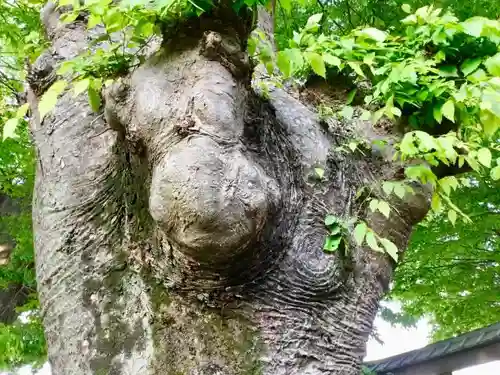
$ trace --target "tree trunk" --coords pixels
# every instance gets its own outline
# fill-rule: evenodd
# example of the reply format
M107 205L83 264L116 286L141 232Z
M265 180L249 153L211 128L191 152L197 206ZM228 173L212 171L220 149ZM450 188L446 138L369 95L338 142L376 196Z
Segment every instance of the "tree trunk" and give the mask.
M37 61L32 71L30 101L34 112L33 131L38 157L33 215L38 285L52 369L55 375L111 374L158 375L281 375L358 374L380 298L388 286L394 265L387 256L349 243L349 251L326 254L322 249L327 232L323 222L326 213L339 216L360 215L380 234L404 249L413 225L429 210L425 190L393 203L397 210L387 219L379 214L366 214L354 197L359 186L397 177L400 169L375 154L338 154L334 148L356 133L372 138L376 134L367 122L321 124L312 110L283 90L271 89L269 101L260 98L252 88L245 46L249 31L230 18L206 19L182 31L143 65L105 91L103 111L96 114L90 109L85 95L62 94L54 111L39 122L36 109L39 97L54 75L55 61L65 61L87 47L88 36L83 20L65 26L57 24L58 14L49 6L43 18L53 47ZM313 177L315 166L326 170L323 182Z

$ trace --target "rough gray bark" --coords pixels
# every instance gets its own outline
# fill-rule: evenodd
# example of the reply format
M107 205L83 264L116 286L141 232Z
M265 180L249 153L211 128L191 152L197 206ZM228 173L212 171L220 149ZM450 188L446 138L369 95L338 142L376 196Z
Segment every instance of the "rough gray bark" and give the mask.
M244 49L247 31L226 19L194 25L168 43L168 52L163 50L104 93L105 104L102 113L93 114L84 95L74 99L69 92L62 95L54 111L40 123L37 119L37 101L57 62L72 57L87 46L85 24L57 25L57 13L49 9L44 18L53 47L34 66L29 97L34 114L33 131L39 157L33 210L38 284L51 362L54 375L123 374L285 375L358 374L380 298L392 275L393 264L388 257L351 244L349 253L325 254L322 249L325 234L324 215L331 213L344 217L360 213L378 233L405 248L412 226L428 212L428 198L418 186L415 194L393 204L398 209L388 219L378 214L366 215L353 196L361 185L397 176L400 170L377 155L340 155L332 150L347 137L346 128L370 138L382 136L368 124L357 120L350 124L320 124L312 110L283 90L272 89L269 101L259 97L250 86L250 68ZM327 180L320 182L311 177L314 166L324 167Z

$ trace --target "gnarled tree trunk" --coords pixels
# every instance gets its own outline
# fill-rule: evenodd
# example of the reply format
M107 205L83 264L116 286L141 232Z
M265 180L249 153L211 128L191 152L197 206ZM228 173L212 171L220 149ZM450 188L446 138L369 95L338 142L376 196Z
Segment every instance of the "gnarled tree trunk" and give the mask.
M364 214L354 198L358 187L397 176L401 168L374 154L342 155L333 151L349 135L343 123L321 124L312 110L282 89L272 89L269 101L259 97L251 87L251 70L244 50L249 31L246 20L209 14L181 29L174 40L165 40L158 53L104 92L103 112L95 114L83 94L75 99L69 91L62 95L54 111L40 123L36 118L38 98L54 76L55 63L69 59L87 47L88 35L83 20L69 25L58 25L58 13L48 6L44 19L53 47L32 67L30 100L34 112L33 131L39 157L34 200L34 218L38 284L52 368L55 375L112 374L199 375L281 375L358 374L379 301L389 283L394 265L387 256L350 244L348 253L325 254L322 249L326 231L323 221L326 214L361 215L380 234L404 249L413 225L427 213L428 199L423 190L393 203L396 208L388 220L380 214ZM385 136L363 121L353 121L347 128L368 138ZM326 170L323 182L311 178L315 166Z

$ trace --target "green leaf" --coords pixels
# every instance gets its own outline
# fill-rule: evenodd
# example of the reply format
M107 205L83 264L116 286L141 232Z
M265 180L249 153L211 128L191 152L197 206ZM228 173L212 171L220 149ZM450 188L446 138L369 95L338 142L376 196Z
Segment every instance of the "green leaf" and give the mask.
M29 108L29 103L26 103L21 106L20 106L16 112L16 118L21 119L26 115L27 111Z
M441 109L443 115L448 119L453 122L454 122L454 116L455 108L454 104L452 100L449 100L445 102Z
M90 14L88 21L87 28L90 29L94 28L96 26L101 23L101 17L98 15L94 14Z
M360 247L362 244L364 239L367 232L367 227L366 223L362 222L358 224L357 224L355 228L354 227L354 232L353 234L356 242Z
M492 156L490 150L487 148L481 148L477 153L477 158L480 163L486 167L488 167L488 169L491 165Z
M341 229L340 225L335 225L330 228L330 235L336 235L341 233Z
M357 91L357 89L352 89L347 96L345 105L350 105L353 101Z
M404 12L408 14L412 12L411 6L408 4L403 4L401 7Z
M395 186L395 184L391 182L387 181L385 182L383 182L382 187L383 190L386 195L390 195L392 192Z
M500 52L495 55L487 59L484 63L485 66L490 74L497 77L500 77Z
M3 140L7 139L8 138L16 138L18 137L15 133L17 127L19 123L19 118L11 118L5 122L3 130Z
M314 72L318 75L324 78L326 78L326 70L324 61L322 57L322 56L317 53L311 52L306 52L305 55L306 58L309 62Z
M433 108L433 116L435 120L439 123L441 123L443 115L442 110L443 105L441 104L436 104Z
M315 169L314 167L315 174L321 179L323 179L324 175L324 169L322 168L316 167Z
M290 14L292 9L292 0L280 0L279 4L280 4L282 8L286 11L287 14Z
M371 116L372 116L371 112L365 109L362 109L362 116L361 114L360 118L362 121L366 121L370 120Z
M288 55L286 50L284 51L279 51L277 54L277 58L276 63L279 69L283 74L285 78L290 77L291 73L291 60Z
M391 109L390 110L392 114L398 117L400 117L402 114L401 110L399 108L395 107L391 107Z
M490 172L490 174L491 178L495 181L500 180L500 166L495 166L497 167L492 168Z
M440 196L436 193L434 193L431 200L431 207L434 212L439 212L439 211L441 207L441 200Z
M376 28L370 27L371 28L366 28L361 30L359 33L363 36L370 38L376 41L381 42L385 41L387 37L387 33Z
M73 92L74 96L75 97L79 95L88 89L90 83L90 79L88 78L76 82L73 88Z
M365 75L361 68L361 67L360 63L351 61L347 63L359 76L364 77L365 77Z
M327 227L332 225L339 222L336 216L332 215L327 215L325 218L324 222Z
M257 48L258 43L258 39L255 37L253 36L249 38L247 44L247 48L249 56L251 56L255 55Z
M323 59L325 63L326 64L330 66L340 67L342 63L342 62L338 57L328 53L323 53Z
M465 157L468 164L474 171L479 172L480 172L481 169L479 164L474 158L469 155Z
M461 23L462 28L463 28L465 33L472 36L476 37L480 37L483 29L484 25L488 23L489 19L482 17L472 17Z
M405 175L411 180L419 181L423 183L430 183L434 186L436 181L436 176L428 166L422 165L413 165L415 166L410 166L405 169Z
M384 238L380 238L380 241L386 252L388 254L393 258L396 263L398 260L398 249L396 245L391 241L388 239Z
M345 105L342 109L340 113L342 117L348 120L351 120L353 116L354 112L354 108L348 105Z
M99 110L101 106L101 99L100 95L93 86L89 86L88 89L89 103L91 107L94 112L99 112Z
M494 135L500 127L500 117L497 117L494 113L489 110L485 109L481 109L483 110L480 110L480 120L483 127L484 132L486 136L490 137Z
M449 220L452 224L454 227L457 218L457 214L455 210L450 209L448 212L448 218Z
M335 236L327 236L325 240L325 243L323 248L325 251L332 252L336 251L339 247L340 244L342 240L342 238L339 234Z
M389 204L385 201L379 201L377 208L386 218L389 218L390 214L390 209L391 211Z
M372 231L368 231L366 234L366 242L369 247L373 250L378 251L382 251L378 244L375 236L373 232Z
M371 199L369 205L369 209L373 212L375 212L377 210L378 206L379 200L375 199Z
M448 195L450 194L452 189L455 190L458 188L458 180L453 176L448 176L439 180L439 184L445 193Z
M306 30L314 29L319 24L321 20L323 15L322 13L318 13L311 16L309 18L305 26Z
M439 68L439 72L442 77L458 77L458 72L456 66L452 65L448 65L446 66L442 66Z
M480 82L486 81L489 78L485 71L482 69L477 69L476 71L468 76L467 75L467 80L468 80L475 83Z
M394 194L400 198L401 199L405 197L406 191L405 187L401 184L396 184L394 188Z
M481 64L483 59L479 58L469 58L471 59L467 59L461 64L460 68L464 75L467 76L474 72Z
M59 80L54 83L42 96L38 105L38 108L40 116L40 121L42 121L45 116L54 108L57 102L59 94L66 88L67 82L63 80Z

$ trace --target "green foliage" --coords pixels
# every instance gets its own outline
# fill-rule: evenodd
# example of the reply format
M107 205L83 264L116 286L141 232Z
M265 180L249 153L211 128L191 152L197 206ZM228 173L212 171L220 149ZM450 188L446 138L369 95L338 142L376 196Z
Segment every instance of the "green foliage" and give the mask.
M433 339L437 341L443 339L489 325L500 321L500 312L498 305L500 298L498 291L499 283L498 276L500 267L500 183L477 178L474 174L466 178L471 181L468 187L463 186L451 194L460 210L467 212L474 224L468 224L458 220L455 224L442 212L435 220L424 222L416 228L408 248L405 253L405 260L396 270L394 287L386 298L401 301L404 318L413 320L423 317L430 317L433 328Z
M0 368L10 368L25 363L38 363L45 360L46 353L44 337L40 319L37 314L38 305L36 293L36 289L31 212L31 205L34 175L34 157L30 142L26 122L20 119L20 124L17 128L14 136L4 140L0 147L0 195L7 195L10 199L15 200L19 213L4 216L0 216L0 232L9 234L16 243L8 264L0 267L0 289L7 288L11 285L22 285L24 290L30 292L30 297L24 306L18 306L17 311L32 311L28 322L17 321L11 325L0 324ZM0 131L3 126L4 135L6 123L2 124L3 117L0 117ZM3 113L9 112L4 108Z
M340 0L336 1L316 0L309 0L291 1L287 0L288 7L282 2L278 2L276 26L276 34L275 38L280 49L287 48L289 39L293 38L293 32L306 23L309 16L319 13L324 15L321 24L322 31L343 35L348 33L355 28L372 26L381 29L387 30L393 28L401 28L400 20L413 10L431 4L439 8L452 10L459 19L464 19L474 16L488 17L496 20L500 15L500 3L495 0L473 0L469 1L455 0L435 0L431 2L426 0L396 0L390 1L368 0Z
M19 365L27 363L37 366L42 364L46 357L46 349L43 328L40 316L31 314L27 317L25 322L18 321L11 325L7 325L0 323L0 368L12 368Z
M323 249L327 252L333 252L337 250L345 247L344 239L343 237L347 228L346 224L339 218L333 215L327 215L325 219L325 225L330 233L326 237Z
M365 98L365 111L371 110L371 119L375 124L384 116L392 120L401 118L409 129L397 147L395 159L411 163L406 172L407 179L435 185L432 209L436 212L445 209L452 211L448 216L455 219L458 213L466 222L468 217L449 200L449 193L462 183L454 177L437 178L432 168L442 165L450 166L466 164L475 171L488 174L495 179L498 175L498 164L492 165L492 152L499 151L500 147L494 138L500 126L500 77L498 73L500 58L500 21L479 17L474 17L462 22L450 13L442 14L442 10L425 5L403 19L401 30L390 34L372 27L357 28L345 36L321 33L321 14L316 14L308 18L305 26L289 40L289 47L277 53L276 62L285 78L304 79L313 74L325 77L329 74L349 76L356 81L371 81L371 91ZM384 202L372 201L370 207L388 216L390 207ZM345 118L352 118L353 110L351 106L346 105L339 115ZM407 12L411 7L405 6Z

